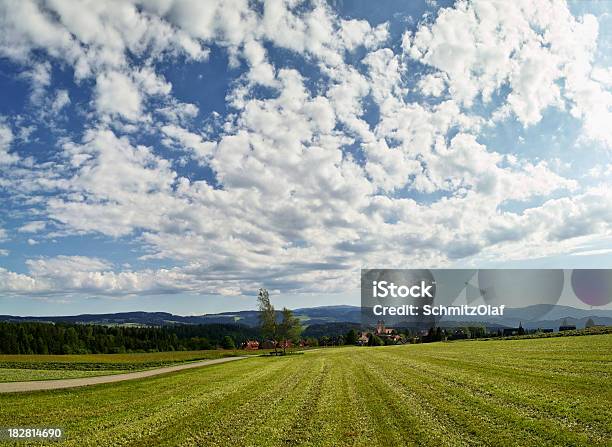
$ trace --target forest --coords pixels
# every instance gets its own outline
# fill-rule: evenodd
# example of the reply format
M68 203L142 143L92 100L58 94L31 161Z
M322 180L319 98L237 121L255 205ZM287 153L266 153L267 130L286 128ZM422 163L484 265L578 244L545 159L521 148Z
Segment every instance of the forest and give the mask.
M82 354L196 350L212 349L221 347L230 349L248 339L259 337L259 329L239 325L225 324L190 325L177 325L158 327L109 326L60 323L40 323L32 322L20 323L0 322L0 354Z

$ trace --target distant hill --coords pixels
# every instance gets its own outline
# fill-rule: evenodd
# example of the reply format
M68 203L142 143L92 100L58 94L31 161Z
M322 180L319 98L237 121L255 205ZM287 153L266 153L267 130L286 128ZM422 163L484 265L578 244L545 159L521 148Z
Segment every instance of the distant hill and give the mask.
M85 314L70 316L54 316L44 317L27 316L23 317L7 315L0 315L0 321L9 321L14 322L25 321L48 322L61 322L87 324L124 325L129 324L136 325L159 326L174 324L198 324L227 323L255 326L259 324L258 312L253 310L229 312L191 316L181 316L163 312L128 312L101 314ZM327 306L323 307L297 309L293 312L301 319L304 325L321 324L341 322L347 322L360 323L360 308L355 306Z
M176 324L211 324L216 323L229 324L239 324L252 327L258 325L258 312L253 310L230 312L192 316L181 316L163 312L131 312L100 314L86 314L70 316L54 316L44 317L0 315L0 321L17 322L21 321L60 322L87 324L122 325L162 326ZM570 323L582 328L590 317L598 325L612 325L612 310L598 309L579 309L567 306L554 305L546 307L535 305L522 308L507 308L503 317L461 317L455 316L441 321L440 325L446 327L476 322L492 327L516 327L521 323L526 329L541 328L557 328L565 318ZM293 313L301 319L304 326L323 326L335 323L352 323L359 324L361 320L360 307L343 305L295 309Z
M479 317L455 316L451 317L456 323L474 321L481 321L491 327L497 326L504 327L518 327L520 323L526 329L549 328L556 329L566 320L568 324L575 325L579 328L583 328L590 317L596 325L612 325L612 310L600 309L579 309L568 306L556 305L534 305L521 308L509 308L505 309L504 315L499 317ZM444 318L441 325L445 325Z

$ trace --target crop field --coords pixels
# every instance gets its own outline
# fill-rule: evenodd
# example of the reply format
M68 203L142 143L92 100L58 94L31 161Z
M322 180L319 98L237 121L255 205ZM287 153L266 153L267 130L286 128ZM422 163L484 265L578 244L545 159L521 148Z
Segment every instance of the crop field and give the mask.
M321 349L301 355L276 358L259 357L140 380L76 389L0 395L0 426L60 426L66 431L66 441L62 445L77 446L150 445L221 446L402 446L407 445L462 446L484 445L497 446L609 446L612 442L612 335L542 339L441 343L370 348L356 347Z
M122 354L61 355L0 355L0 382L26 381L77 378L121 373L173 365L179 363L201 360L214 359L249 354L255 351L229 350L207 350L205 351L186 351Z

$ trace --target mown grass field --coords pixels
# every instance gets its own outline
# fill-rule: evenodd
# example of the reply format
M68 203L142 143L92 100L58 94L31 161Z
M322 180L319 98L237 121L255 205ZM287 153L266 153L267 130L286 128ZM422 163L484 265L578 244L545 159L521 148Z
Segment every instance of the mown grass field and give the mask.
M66 446L152 445L219 446L400 446L407 445L462 446L484 445L497 446L609 446L612 442L612 335L543 339L444 343L372 348L321 349L301 355L277 358L259 357L141 380L70 390L0 395L0 426L62 426L67 434Z
M253 351L233 350L206 350L204 351L183 351L150 353L116 354L66 355L0 355L0 382L42 380L72 378L121 373L131 371L161 367L186 362L229 357L254 353Z
M67 367L83 364L116 364L133 365L157 363L162 364L169 364L177 362L190 361L221 358L230 356L241 355L258 351L228 350L219 350L185 351L157 352L145 353L109 354L62 355L14 355L0 354L0 365L19 364L27 363L38 364L48 364L63 365Z
M44 369L31 369L9 368L0 368L0 383L8 382L29 381L45 380L64 379L86 377L104 375L125 373L125 370L76 370L56 369L52 370Z

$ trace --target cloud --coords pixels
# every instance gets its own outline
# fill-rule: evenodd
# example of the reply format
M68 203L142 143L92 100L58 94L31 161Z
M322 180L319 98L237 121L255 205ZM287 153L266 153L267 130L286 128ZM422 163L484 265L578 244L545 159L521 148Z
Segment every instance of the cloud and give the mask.
M597 249L595 250L586 250L572 253L572 256L586 256L599 255L603 255L612 253L612 249Z
M9 293L14 292L19 294L24 293L30 293L40 291L45 291L47 288L42 284L37 283L35 279L27 275L12 272L0 267L0 289L5 293Z
M389 39L389 28L388 23L384 22L373 28L367 20L341 20L339 35L345 47L348 51L352 51L362 45L369 50L374 49L383 44Z
M458 2L454 7L440 9L433 24L423 23L414 34L406 33L403 43L405 53L411 58L440 71L435 74L427 74L418 83L423 94L439 94L442 90L441 83L443 79L453 99L470 108L477 98L488 104L495 94L503 94L503 87L508 89L500 118L511 113L526 127L541 121L544 112L549 106L562 110L569 108L574 116L582 120L584 137L610 145L610 135L601 122L611 116L612 101L600 71L595 71L592 63L597 46L598 24L596 17L588 14L578 17L572 16L565 2L529 1L514 2L510 5L487 1L475 0Z
M245 43L244 48L244 55L250 66L250 70L248 76L250 81L259 84L267 86L273 86L275 83L275 72L274 67L267 61L265 48L260 43L252 40Z
M171 145L176 145L178 148L193 151L194 158L201 161L203 163L210 157L216 145L214 142L204 141L202 136L191 132L179 126L172 124L168 124L161 128L162 131L168 138L167 142Z
M71 101L67 90L58 90L54 99L51 105L51 111L55 114L59 113L63 108L70 104Z
M64 154L72 167L76 169L76 173L69 181L69 195L51 198L48 203L49 215L61 222L81 231L96 231L115 236L129 234L137 227L147 228L154 223L165 203L170 206L172 199L166 197L177 175L170 169L170 162L153 154L150 148L141 145L133 146L127 137L118 137L109 129L91 129L86 132L81 144L69 142L64 145Z
M15 154L9 152L11 145L14 139L13 133L10 127L0 121L0 165L5 164L11 164L17 161L20 158Z
M29 270L29 274L18 274L0 268L0 288L4 293L23 294L36 294L47 295L73 293L98 293L104 295L126 295L145 292L153 294L185 289L175 285L172 281L180 279L180 273L167 270L134 272L127 271L118 273L111 270L111 265L104 260L80 256L60 256L52 258L43 258L26 261Z
M51 64L48 62L43 62L39 63L34 63L31 69L23 74L24 78L30 81L31 87L31 91L30 100L36 105L40 105L45 94L45 90L51 83Z
M101 259L82 256L59 256L54 258L43 258L35 260L28 260L27 263L31 273L37 276L69 276L71 271L78 271L82 272L86 271L103 270L108 270L112 266L107 262Z
M36 233L41 231L45 229L46 225L46 221L32 221L25 224L18 229L18 232L23 233Z
M418 87L423 94L426 95L438 97L442 95L446 88L445 84L445 80L443 75L434 75L430 74L422 77L418 82Z
M104 296L123 296L137 294L162 294L182 292L212 292L230 295L238 294L241 289L225 281L211 280L203 281L198 278L197 265L184 268L132 271L114 271L111 264L101 259L82 256L56 256L58 257L31 259L26 262L29 270L27 274L20 274L0 268L0 292L15 295L38 295L97 294Z
M354 288L360 267L444 266L572 251L580 243L609 235L611 229L605 165L589 166L583 178L552 159L544 143L531 141L532 151L504 147L499 140L529 137L505 122L512 116L525 128L537 125L550 107L581 121L583 138L608 144L609 70L593 65L599 31L591 16L573 17L562 2L515 3L459 2L406 32L401 42L392 41L391 24L343 18L329 4L270 1L256 8L251 1L216 2L182 1L83 3L59 0L42 3L25 1L0 10L0 54L23 69L34 95L55 115L77 114L70 124L56 119L44 155L12 132L35 121L17 117L0 119L0 185L27 216L16 224L19 233L38 234L37 239L78 235L88 241L103 236L126 251L127 244L138 247L140 259L124 259L141 267L118 267L103 259L81 256L32 257L26 261L27 274L0 269L0 290L10 293L126 295L164 293L248 293L263 284L273 289L291 292L332 292ZM182 70L201 71L210 49L220 52L229 69L224 110L211 113L205 73L201 87L176 88ZM51 75L66 66L75 84L61 83ZM46 119L35 122L45 130Z
M139 91L135 83L127 76L118 72L103 73L96 79L96 108L101 114L118 115L130 121L135 121L141 118L142 114L142 99Z
M47 2L43 5L30 0L25 0L16 4L2 3L1 25L4 31L0 43L0 53L14 60L25 62L35 49L44 49L51 57L64 60L75 67L77 79L86 77L107 67L116 69L126 65L126 52L139 55L147 51L156 58L168 54L184 54L191 58L199 60L206 57L207 52L198 42L183 31L176 29L160 17L150 13L148 7L150 2L145 2L141 5L130 2L115 3L111 2L83 3L66 0L58 0Z

